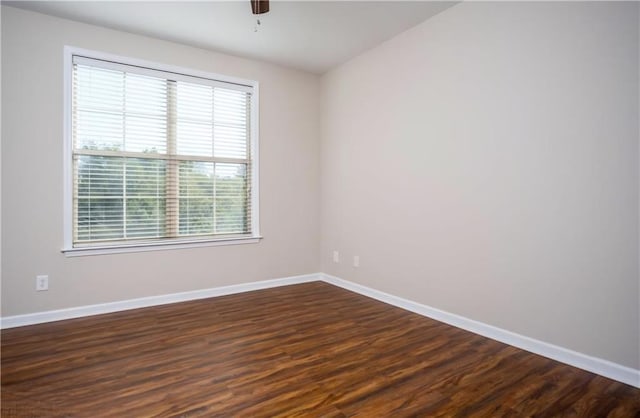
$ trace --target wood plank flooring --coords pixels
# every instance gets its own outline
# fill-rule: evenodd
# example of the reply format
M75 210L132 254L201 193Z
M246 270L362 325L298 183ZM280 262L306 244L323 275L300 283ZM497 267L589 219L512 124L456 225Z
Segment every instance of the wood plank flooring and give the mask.
M324 283L317 282L26 327L2 330L1 348L2 417L139 417L162 416L201 417L400 417L407 416L440 417L546 417L569 416L592 417L640 417L640 390L417 315Z

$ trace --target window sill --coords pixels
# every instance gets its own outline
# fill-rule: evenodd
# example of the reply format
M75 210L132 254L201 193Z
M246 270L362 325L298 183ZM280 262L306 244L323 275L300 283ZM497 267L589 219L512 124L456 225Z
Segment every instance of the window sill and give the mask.
M143 243L121 244L110 246L99 246L72 248L63 249L62 252L67 257L71 257L101 255L125 253L129 253L153 251L161 251L177 249L183 249L216 246L220 246L258 243L263 238L260 236L253 237L218 239L194 241L178 241L170 243Z

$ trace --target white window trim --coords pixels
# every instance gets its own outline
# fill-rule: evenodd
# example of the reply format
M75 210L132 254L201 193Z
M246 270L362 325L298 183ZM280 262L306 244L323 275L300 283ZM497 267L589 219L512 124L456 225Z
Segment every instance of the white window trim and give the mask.
M64 241L62 251L67 257L79 256L190 248L225 245L249 244L259 242L262 237L260 233L259 218L259 116L258 108L259 98L259 82L239 78L153 62L69 46L64 46L63 99L64 119L63 124L64 152L63 161L64 200L63 215ZM113 245L73 247L72 231L73 227L73 189L72 156L73 147L72 140L72 113L71 109L72 93L72 79L73 59L74 55L86 57L134 66L235 84L253 89L253 94L251 102L251 140L252 160L251 169L252 186L251 205L252 227L251 236L234 238L225 237L196 240L169 240L153 242L133 242Z

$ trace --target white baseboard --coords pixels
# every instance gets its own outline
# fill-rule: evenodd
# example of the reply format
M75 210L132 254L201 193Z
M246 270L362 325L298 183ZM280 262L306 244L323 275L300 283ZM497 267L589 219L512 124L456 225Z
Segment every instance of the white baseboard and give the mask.
M321 280L318 273L268 280L260 281L227 286L170 294L139 298L121 301L98 304L20 315L0 318L0 328L4 329L89 316L141 308L214 297L282 286Z
M314 281L322 281L424 316L542 356L640 388L640 370L634 369L538 340L412 301L355 283L322 273L310 274L193 291L140 298L128 300L13 316L0 318L0 328L4 329L128 310L173 303L207 298Z
M474 333L557 361L621 382L640 388L640 371L608 361L528 337L438 309L405 299L336 277L322 273L321 277L323 281L357 293L450 325L469 331Z

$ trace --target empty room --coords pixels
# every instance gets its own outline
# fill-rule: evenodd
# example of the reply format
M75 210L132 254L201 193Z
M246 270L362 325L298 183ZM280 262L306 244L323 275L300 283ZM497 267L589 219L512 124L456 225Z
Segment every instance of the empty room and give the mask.
M236 1L1 1L1 310L1 417L640 417L640 2L415 1Z

